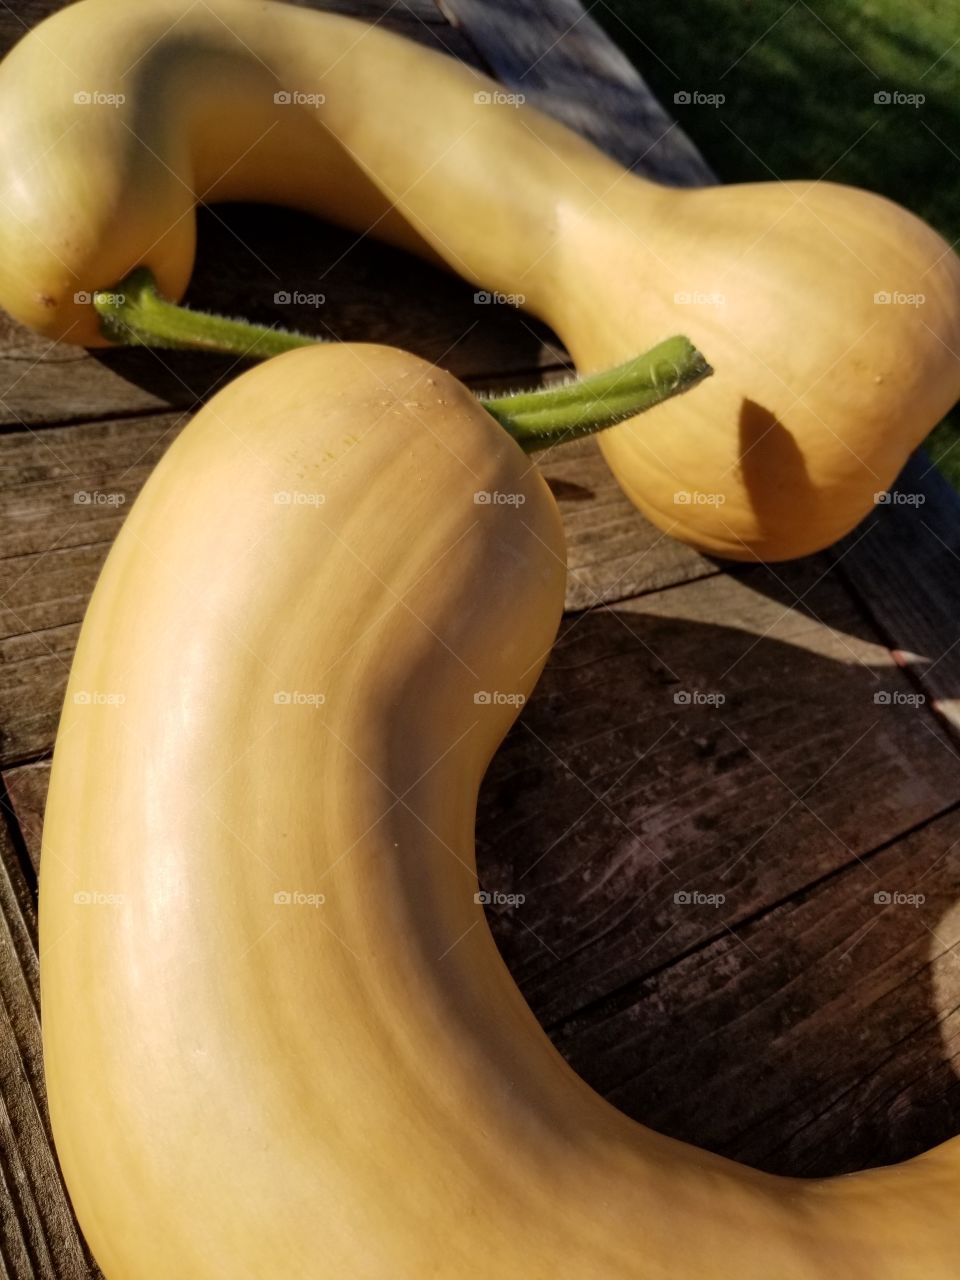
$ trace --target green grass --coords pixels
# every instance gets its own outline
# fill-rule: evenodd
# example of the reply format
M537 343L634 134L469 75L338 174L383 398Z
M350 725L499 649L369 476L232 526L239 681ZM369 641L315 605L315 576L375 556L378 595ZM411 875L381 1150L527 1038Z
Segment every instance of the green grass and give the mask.
M641 0L600 0L590 11L624 50L725 182L821 177L878 191L922 215L952 243L960 236L960 0L926 0L923 5L893 0L676 0L651 6ZM960 412L956 411L930 435L927 445L946 476L960 490ZM682 90L726 95L722 106L674 105L674 94ZM921 106L879 105L873 99L878 91L925 95Z

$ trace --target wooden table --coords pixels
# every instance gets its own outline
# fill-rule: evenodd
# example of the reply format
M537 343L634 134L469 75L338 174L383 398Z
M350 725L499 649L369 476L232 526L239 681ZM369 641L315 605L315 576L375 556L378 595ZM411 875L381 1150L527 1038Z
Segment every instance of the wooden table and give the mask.
M953 743L960 718L960 523L956 499L920 456L900 483L925 504L885 506L832 552L784 566L729 567L698 555L649 526L621 496L591 441L557 450L541 463L562 507L570 546L569 611L541 686L493 765L483 790L478 829L481 878L486 888L526 895L523 907L491 911L491 923L511 970L551 1038L590 1084L644 1123L770 1170L817 1175L903 1158L958 1130L960 773ZM35 904L37 862L48 764L70 659L91 587L130 501L196 404L234 371L233 362L185 353L87 352L48 344L0 318L0 765L5 823L0 829L0 1252L4 1277L73 1277L96 1274L74 1224L48 1139L40 1056ZM392 251L288 212L238 208L202 212L199 266L190 297L200 305L313 329L323 336L392 342L440 362L477 387L531 384L564 368L564 354L548 332L509 308L475 305L471 288ZM493 71L507 86L575 125L636 169L671 183L711 182L709 170L632 69L573 0L526 7L513 0L342 1L337 4ZM0 7L0 46L7 47L57 0ZM326 305L301 315L272 306L281 288L323 289ZM75 493L122 493L124 507L75 502ZM724 695L722 705L682 698L689 691ZM898 904L895 894L924 896L922 905Z

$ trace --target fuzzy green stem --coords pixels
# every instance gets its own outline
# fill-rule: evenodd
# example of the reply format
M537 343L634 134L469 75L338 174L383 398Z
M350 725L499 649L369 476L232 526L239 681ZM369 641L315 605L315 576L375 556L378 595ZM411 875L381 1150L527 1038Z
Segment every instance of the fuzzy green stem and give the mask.
M479 402L524 449L530 452L594 433L639 414L673 396L685 392L713 372L700 352L682 335L664 341L646 353L612 369L540 390L479 398ZM94 302L104 335L117 344L196 349L223 352L246 358L263 359L297 348L314 345L321 341L300 333L199 312L169 301L158 292L152 272L139 267L111 290L96 292Z
M560 442L595 433L639 414L671 397L689 390L713 371L700 352L684 336L676 336L662 342L644 354L614 368L580 378L564 384L530 392L480 399L481 405L528 451L532 452Z
M111 341L125 345L172 348L195 348L264 360L291 349L318 344L319 340L308 335L273 327L266 327L193 310L169 301L158 292L153 275L147 268L137 268L111 290L94 294L94 305L101 318L101 330Z

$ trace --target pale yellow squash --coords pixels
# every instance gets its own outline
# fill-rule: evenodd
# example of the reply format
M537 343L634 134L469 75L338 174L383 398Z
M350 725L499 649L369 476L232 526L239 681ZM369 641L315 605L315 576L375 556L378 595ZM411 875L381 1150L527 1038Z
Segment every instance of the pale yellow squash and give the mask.
M92 306L74 299L111 286L137 265L149 265L168 296L181 297L193 267L195 201L258 199L294 205L442 261L478 285L526 297L526 305L556 328L582 371L614 365L676 332L686 333L717 371L708 385L602 437L599 444L626 493L660 527L706 550L735 558L783 559L825 546L852 527L893 481L907 456L960 395L960 266L950 247L920 220L880 197L832 184L790 182L677 191L655 186L627 172L566 128L533 110L488 100L497 87L470 69L386 31L345 18L256 0L147 0L79 0L27 35L0 67L0 304L45 335L91 345L103 342Z
M241 376L195 417L152 474L111 551L82 629L58 736L42 848L40 916L44 1050L53 1132L77 1217L108 1280L956 1280L959 1251L960 1148L955 1141L902 1167L817 1183L769 1177L660 1136L625 1118L575 1076L538 1026L498 956L478 900L472 836L477 789L486 765L540 671L560 617L564 582L563 532L553 498L527 458L451 376L392 349L343 345L294 351Z

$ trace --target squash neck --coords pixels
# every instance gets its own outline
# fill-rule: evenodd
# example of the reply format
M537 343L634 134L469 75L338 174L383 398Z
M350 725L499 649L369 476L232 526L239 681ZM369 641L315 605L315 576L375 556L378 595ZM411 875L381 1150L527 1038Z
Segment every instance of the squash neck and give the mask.
M668 231L678 204L687 193L666 188L626 173L599 199L561 209L554 277L558 285L549 295L542 317L557 332L581 373L611 365L679 330L677 316L672 304L683 267Z

